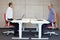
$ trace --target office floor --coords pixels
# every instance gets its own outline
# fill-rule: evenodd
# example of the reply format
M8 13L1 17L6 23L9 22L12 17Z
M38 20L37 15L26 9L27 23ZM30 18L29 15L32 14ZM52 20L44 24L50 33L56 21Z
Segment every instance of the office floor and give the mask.
M13 38L14 36L15 35L11 34L7 36L6 35L6 34L1 33L5 31L9 29L0 29L0 40L12 40L12 36ZM60 31L59 30L55 30L59 35L58 36L54 35L50 36L48 35L44 35L41 37L48 37L49 39L47 40L60 40ZM33 33L27 32L23 32L23 37L37 37L34 35L33 34L37 33L35 32L31 32ZM41 40L43 40L42 38ZM18 36L18 35L17 34L17 36Z

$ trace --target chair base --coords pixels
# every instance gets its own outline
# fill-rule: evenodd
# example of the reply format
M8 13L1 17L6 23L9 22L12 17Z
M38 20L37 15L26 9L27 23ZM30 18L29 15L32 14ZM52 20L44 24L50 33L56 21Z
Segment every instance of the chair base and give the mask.
M10 33L14 34L14 31L6 31L2 33L6 33L8 36Z
M43 34L50 34L50 37L53 33L55 35L59 35L55 32L47 32Z

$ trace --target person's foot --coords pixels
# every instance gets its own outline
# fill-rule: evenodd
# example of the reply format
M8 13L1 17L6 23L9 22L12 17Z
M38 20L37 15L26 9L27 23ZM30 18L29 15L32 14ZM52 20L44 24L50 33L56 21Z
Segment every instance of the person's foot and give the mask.
M17 37L18 35L17 34L19 33L14 33L14 36Z
M36 34L33 36L38 37L38 35Z

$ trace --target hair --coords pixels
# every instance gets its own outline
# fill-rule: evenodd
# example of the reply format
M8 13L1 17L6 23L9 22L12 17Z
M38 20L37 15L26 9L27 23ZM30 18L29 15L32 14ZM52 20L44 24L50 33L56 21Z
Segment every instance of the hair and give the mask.
M51 3L52 8L53 6L53 4Z
M54 4L50 3L47 5L53 7L53 5Z
M9 3L9 8L11 4L12 6L12 2Z

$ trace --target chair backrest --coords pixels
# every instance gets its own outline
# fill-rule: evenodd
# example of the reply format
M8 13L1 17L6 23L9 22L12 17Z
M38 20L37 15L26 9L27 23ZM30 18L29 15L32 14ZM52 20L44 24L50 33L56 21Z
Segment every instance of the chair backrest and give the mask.
M9 27L8 26L8 21L6 19L6 13L4 13L4 16L5 26ZM14 24L10 24L11 28L13 25Z
M6 13L4 13L4 19L6 22Z
M8 26L8 23L6 19L6 13L4 13L4 16L5 26Z

